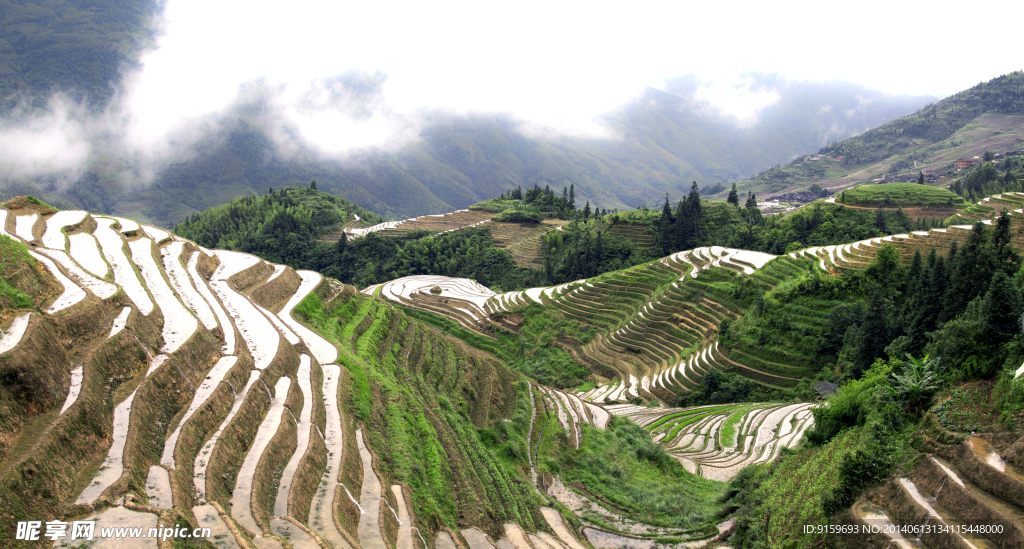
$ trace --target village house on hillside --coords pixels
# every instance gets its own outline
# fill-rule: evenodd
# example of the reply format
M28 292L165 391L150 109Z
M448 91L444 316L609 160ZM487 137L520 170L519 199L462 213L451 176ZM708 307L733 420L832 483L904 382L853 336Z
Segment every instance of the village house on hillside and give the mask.
M975 156L969 159L965 158L958 159L954 164L954 168L956 172L958 172L975 165L979 164L981 160L979 156Z

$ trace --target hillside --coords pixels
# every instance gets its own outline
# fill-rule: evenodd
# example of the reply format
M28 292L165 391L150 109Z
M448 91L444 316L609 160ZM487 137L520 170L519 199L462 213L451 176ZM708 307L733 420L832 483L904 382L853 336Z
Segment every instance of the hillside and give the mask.
M831 143L821 148L816 155L801 155L791 162L766 171L754 178L737 183L740 188L764 196L800 191L813 183L837 191L856 185L895 180L916 181L919 173L923 172L931 185L949 186L958 174L954 162L963 159L982 158L988 152L1004 154L1021 151L1024 138L1024 73L1018 71L998 77L924 107L912 114L892 121L853 137Z
M5 516L45 518L94 517L100 525L206 525L229 547L490 547L485 536L516 547L716 546L720 538L737 547L773 546L787 536L801 547L875 543L868 537L799 536L802 523L863 520L865 505L898 524L916 524L916 510L936 503L905 494L937 493L942 474L970 479L976 503L944 502L943 521L969 520L971 510L1012 509L1002 523L1012 532L991 539L1002 546L1020 531L1011 464L978 470L994 451L1016 460L1012 444L1020 438L1024 384L1012 378L1023 358L1015 342L1022 297L1007 275L1020 269L1022 216L790 252L784 256L715 246L683 251L640 265L554 286L498 293L465 278L417 275L358 290L311 271L297 271L242 252L206 249L160 229L79 211L56 211L37 201L16 198L0 209L3 247L3 426L0 484ZM841 396L817 405L818 381L843 383ZM966 428L981 434L967 445L957 442ZM1024 204L1024 197L1009 193L1000 200ZM195 540L178 540L178 547L202 546ZM889 476L912 468L904 480Z

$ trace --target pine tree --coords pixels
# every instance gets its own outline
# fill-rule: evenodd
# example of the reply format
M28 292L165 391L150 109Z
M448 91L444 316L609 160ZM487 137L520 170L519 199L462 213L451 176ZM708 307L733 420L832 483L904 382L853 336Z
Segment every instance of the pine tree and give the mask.
M587 201L584 209L583 212L584 221L586 222L588 221L591 214L591 209L589 203L589 201Z
M981 308L982 321L985 327L985 338L994 343L1004 343L1010 340L1021 330L1019 317L1021 310L1021 298L1011 279L1002 271L997 271L993 276Z
M672 253L675 242L673 238L674 226L674 220L671 207L669 201L668 193L666 193L662 213L657 225L657 239L664 255Z
M877 209L876 211L874 224L876 229L883 233L887 233L889 232L887 219L885 214L884 209Z
M735 183L733 183L729 194L727 200L727 202L737 208L739 207L739 198L737 189Z
M920 173L919 171L918 182L919 184L924 185L925 183L925 179L923 173L923 171L921 171Z
M688 247L696 247L704 244L706 229L706 223L702 206L699 188L697 182L693 180L687 200L687 213L689 214L690 236L690 241Z
M319 189L317 189L317 184L315 180L311 180L311 182L309 186L310 189L315 191Z
M757 202L756 195L750 192L747 199L745 203L745 208L749 210L752 209L757 208Z
M575 184L571 183L569 189L569 208L573 210L577 209L576 208L575 201L575 194L574 185Z

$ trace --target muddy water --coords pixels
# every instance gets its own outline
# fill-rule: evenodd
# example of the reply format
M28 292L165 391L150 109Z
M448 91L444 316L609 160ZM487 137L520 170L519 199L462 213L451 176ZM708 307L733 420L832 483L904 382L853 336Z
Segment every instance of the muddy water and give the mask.
M970 440L970 445L979 458L990 466L1002 473L1008 476L1024 482L1024 474L1012 465L1006 463L1002 457L988 441L979 437L972 437Z
M527 539L531 542L535 549L564 549L560 546L556 546L552 547L546 542L538 537L537 535L531 533L527 535Z
M145 234L151 238L156 242L160 242L165 239L170 237L170 233L164 230L155 227L149 226L142 226L142 229Z
M413 549L412 525L403 493L401 487L397 485L392 485L391 489L397 501L398 511L397 509L398 520L400 524L397 538L396 549Z
M886 514L884 508L881 507L868 500L862 500L853 506L853 512L860 518L870 527L876 527L885 535L890 539L892 544L903 549L910 549L924 547L919 541L903 538L898 532L896 527Z
M111 265L114 275L114 281L121 287L143 315L148 316L154 309L153 303L138 277L132 264L128 259L123 250L124 241L120 235L111 228L115 220L108 218L96 217L97 227L94 234L101 246L104 256Z
M161 458L161 464L171 468L175 468L174 452L181 429L190 418L207 400L221 382L230 369L234 366L238 359L235 355L222 358L215 364L197 390L189 407L180 420L177 426L165 443L163 454Z
M542 507L541 511L546 521L562 542L567 545L570 549L585 549L568 530L565 525L560 514L552 508Z
M288 327L280 317L266 309L254 303L253 306L255 308L265 316L286 339L290 345L297 345L300 341L299 337Z
M198 522L198 527L211 529L211 537L206 539L219 549L241 549L228 529L226 525L213 506L209 505L193 506L193 512Z
M15 348L23 336L29 323L30 317L30 313L26 313L15 318L10 326L4 332L2 338L0 338L0 354L5 353Z
M931 497L927 497L921 493L913 482L906 478L902 478L898 480L909 495L922 507L929 513L933 524L941 524L958 525L963 524L936 502L935 498ZM996 549L996 546L983 537L970 534L963 534L953 533L951 535L964 541L970 546L980 549Z
M98 513L93 514L82 520L95 521L94 540L90 541L84 540L69 541L71 530L70 523L67 530L67 536L57 543L53 547L65 547L97 549L157 549L158 545L156 538L131 538L125 537L101 538L102 528L141 528L144 535L152 528L157 528L158 517L153 514L133 511L122 507L109 507Z
M113 420L113 442L98 472L91 483L85 489L78 498L75 504L90 504L98 498L107 487L120 478L123 471L123 455L130 419L131 407L136 393L134 392L115 408Z
M63 227L81 222L86 216L88 212L77 210L71 210L67 211L61 211L54 214L46 221L46 230L42 238L42 243L44 247L52 249L62 250L66 250L66 236L62 230Z
M171 509L173 505L172 500L172 493L168 471L155 465L150 467L146 483L146 492L151 506L166 509Z
M162 311L164 320L162 331L164 341L163 352L171 353L177 350L195 331L198 327L198 322L191 312L181 303L164 278L161 270L153 256L153 240L146 238L140 238L129 243L133 261L137 266L149 290Z
M238 472L236 482L231 501L231 515L240 525L258 536L263 533L252 514L251 503L254 473L260 458L271 440L277 432L281 422L288 391L292 380L287 377L281 377L275 385L275 396L267 413L257 432L254 440Z
M35 259L43 264L64 288L62 294L46 309L46 313L51 314L69 307L81 301L86 297L86 293L74 282L62 274L51 259L29 250L29 254Z
M270 520L270 526L273 533L279 537L285 540L295 549L320 549L320 547L313 538L313 537L291 522L287 520L277 518Z
M515 549L532 549L527 541L525 533L519 525L514 523L504 523L504 528L507 540Z
M235 332L233 324L218 300L214 295L204 279L198 273L197 268L200 251L193 253L186 265L186 270L199 293L213 311L219 323L222 328L225 344L222 348L222 354L231 354L235 353L236 342L235 337Z
M124 307L118 315L113 321L112 327L108 339L113 337L119 333L125 328L132 310L131 307Z
M357 530L361 546L365 549L387 549L381 534L379 520L381 505L382 485L372 467L372 456L365 444L362 430L358 429L356 433L358 447L362 464L363 478L360 496L360 506L364 512L361 514Z
M334 345L299 323L292 317L291 312L322 280L322 276L318 273L307 271L297 271L302 281L296 293L291 297L282 310L279 316L305 343L319 363L326 364L337 360L338 352Z
M584 527L582 532L592 546L598 549L651 549L655 544L653 539L636 539L619 535L601 530L597 530L592 528Z
M68 395L59 413L61 414L77 401L81 388L84 376L83 370L83 366L78 366L71 371L71 382Z
M128 218L118 217L111 217L118 222L121 226L120 232L123 233L140 230L140 226L137 222L133 220Z
M260 372L255 370L251 371L249 380L243 390L237 393L232 407L228 414L222 422L218 429L200 450L197 454L194 464L194 484L197 494L198 501L203 502L205 499L205 491L206 487L205 476L209 458L214 446L222 432L231 421L242 404L251 387L258 381Z
M80 266L63 250L54 250L42 248L36 248L38 252L47 256L65 268L65 269L71 277L78 285L91 291L101 298L105 299L114 295L117 291L117 287L113 284L95 277Z
M339 366L331 364L323 366L323 391L326 413L326 430L324 437L328 454L326 468L312 501L309 516L310 527L337 549L352 549L337 529L332 512L333 503L338 486L338 478L343 448L343 434L337 400L338 384L341 370Z
M248 299L231 288L227 280L232 275L258 263L259 259L251 255L230 251L218 250L214 252L221 261L210 282L210 287L220 300L227 312L234 322L253 357L256 369L262 370L269 366L276 354L279 346L280 336L276 328Z
M296 449L289 461L286 465L279 483L279 488L275 502L273 514L278 517L288 515L288 497L295 473L303 456L307 450L312 428L311 416L312 412L312 399L313 395L311 387L311 357L303 353L300 357L300 364L296 376L304 399L297 426L297 442Z
M39 217L38 214L30 214L32 215L20 216L15 217L15 234L26 241L34 241L33 228Z
M550 547L557 549L568 549L565 544L560 541L546 532L539 531L535 534L546 543Z
M495 546L491 543L487 535L477 528L469 528L461 530L462 535L466 540L470 549L494 549Z
M440 531L437 535L434 545L435 549L458 549L451 536L448 532L444 531Z
M209 330L213 330L217 325L217 319L209 305L192 285L186 268L180 263L179 258L183 250L184 242L173 242L166 246L160 247L160 251L164 270L176 293L182 300L185 306L194 313L201 323Z
M72 258L88 271L92 274L100 278L104 278L109 272L109 267L103 258L96 240L90 233L76 233L68 236L70 244L68 249Z

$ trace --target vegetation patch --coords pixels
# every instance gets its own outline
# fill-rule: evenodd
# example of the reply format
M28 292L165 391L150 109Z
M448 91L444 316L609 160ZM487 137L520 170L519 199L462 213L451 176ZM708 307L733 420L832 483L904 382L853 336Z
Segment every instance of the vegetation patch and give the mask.
M962 197L947 189L913 183L888 183L875 185L863 185L842 191L835 202L854 206L895 208L900 207L907 208L911 207L938 208L963 207L967 204Z

